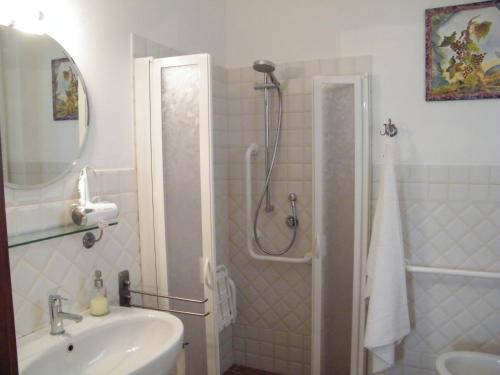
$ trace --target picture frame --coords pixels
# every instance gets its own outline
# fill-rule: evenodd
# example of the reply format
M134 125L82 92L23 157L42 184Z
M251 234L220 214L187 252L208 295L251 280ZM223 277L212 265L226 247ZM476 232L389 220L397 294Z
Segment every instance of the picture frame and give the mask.
M78 120L79 115L78 102L78 75L72 63L69 58L60 58L51 60L52 84L52 96L53 118L54 121L59 121Z
M426 48L425 64L426 68L426 101L464 100L500 98L500 1L488 1L429 9L425 10Z

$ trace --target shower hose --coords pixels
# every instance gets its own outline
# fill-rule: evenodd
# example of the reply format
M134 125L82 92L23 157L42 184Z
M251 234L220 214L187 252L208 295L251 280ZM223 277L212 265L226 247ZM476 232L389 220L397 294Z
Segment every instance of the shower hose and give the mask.
M277 125L276 134L272 156L270 166L266 176L264 187L261 195L260 196L254 218L253 229L254 238L257 245L260 250L268 255L277 256L283 255L289 251L296 241L297 233L298 221L296 207L296 194L290 194L289 198L291 206L293 221L292 225L293 233L292 239L286 247L278 251L272 251L265 248L260 241L258 234L258 221L264 198L270 183L272 172L275 164L280 136L282 123L283 108L283 101L281 89L277 83L276 87L278 91L279 104L279 108Z

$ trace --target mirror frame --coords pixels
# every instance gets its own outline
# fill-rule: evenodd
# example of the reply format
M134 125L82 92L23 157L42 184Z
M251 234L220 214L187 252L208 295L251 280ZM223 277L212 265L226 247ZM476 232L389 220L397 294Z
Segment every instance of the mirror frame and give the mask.
M77 157L69 163L68 167L55 178L40 184L32 185L22 185L11 183L4 179L3 186L15 190L32 190L44 188L58 182L70 173L73 168L78 165L78 162L81 158L83 151L85 148L89 137L90 123L90 104L88 91L82 73L72 57L62 45L57 40L47 33L43 33L42 35L51 39L58 44L66 58L67 58L73 66L78 76L79 82L85 94L85 99L87 122L86 124L87 128L85 138L82 143ZM0 29L13 29L21 33L25 33L17 29L13 26L0 25Z

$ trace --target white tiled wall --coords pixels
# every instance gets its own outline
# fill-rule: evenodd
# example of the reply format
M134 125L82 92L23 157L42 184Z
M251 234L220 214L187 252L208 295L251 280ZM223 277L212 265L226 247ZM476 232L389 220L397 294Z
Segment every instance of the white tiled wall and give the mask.
M500 272L500 166L416 166L406 165L398 167L400 197L406 251L410 264ZM500 281L458 277L412 274L408 278L412 331L400 347L398 366L386 373L393 375L435 375L435 359L440 353L452 350L475 350L499 354L500 350ZM374 195L377 191L379 168L375 167L374 177Z
M117 303L118 298L117 291L118 287L117 276L118 272L125 269L131 270L131 279L137 284L141 282L138 231L137 200L135 169L97 170L98 179L104 199L117 203L120 213L117 225L107 228L102 239L92 249L85 249L82 244L82 233L13 248L9 250L15 314L16 334L22 336L48 325L47 297L52 293L58 293L70 299L65 306L66 311L79 312L88 309L90 293L93 283L93 273L96 268L102 270L105 283L111 303ZM42 229L50 224L59 224L59 218L68 216L71 204L76 202L77 194L77 172L75 171L62 180L40 190L18 190L6 189L9 234L13 231L21 233Z
M254 170L254 208L262 187L264 178L263 153L264 118L263 92L254 90L254 83L262 80L263 76L254 72L250 66L245 68L228 70L228 122L230 154L229 177L230 254L231 258L231 271L238 290L238 322L233 331L233 350L235 363L257 368L288 374L294 373L307 374L309 364L310 302L311 269L309 265L293 265L256 261L249 257L246 246L246 223L244 175L244 152L251 143L257 143L260 148ZM261 213L259 224L265 246L272 249L282 249L291 238L293 232L284 224L289 211L288 192L295 192L298 196L298 210L300 223L296 244L287 256L301 256L310 250L311 236L310 204L311 198L311 141L310 90L304 90L303 71L294 73L291 66L289 77L286 65L278 65L276 72L284 84L284 122L279 154L272 183L274 212L270 214ZM277 100L273 100L273 110L277 111Z
M67 164L63 162L15 162L13 161L8 163L8 171L7 169L8 176L4 171L4 178L12 183L20 185L34 185L39 184L40 181L49 181L56 178L67 169Z
M254 90L254 83L263 80L263 74L254 72L249 63L248 67L228 70L227 89L228 95L229 187L230 251L231 271L238 289L238 321L233 331L233 350L235 363L284 374L310 374L311 284L311 266L303 264L284 264L254 260L249 257L246 247L246 226L244 172L244 152L251 143L257 143L260 149L254 168L254 208L264 182L264 160L263 156L264 116L263 92ZM365 73L370 71L370 58L355 58L339 60L318 60L277 65L275 73L281 82L284 95L284 109L282 137L272 185L274 213L261 213L259 225L264 245L272 249L279 249L285 247L292 235L291 231L285 224L285 218L290 213L288 193L293 192L298 195L299 226L296 244L287 255L299 257L311 251L312 175L312 76L317 75ZM278 106L276 94L273 94L273 112L276 120Z

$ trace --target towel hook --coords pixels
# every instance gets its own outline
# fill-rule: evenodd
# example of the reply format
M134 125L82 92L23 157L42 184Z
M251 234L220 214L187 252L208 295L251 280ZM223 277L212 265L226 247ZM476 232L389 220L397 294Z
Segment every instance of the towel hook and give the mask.
M380 133L382 136L386 136L393 137L397 135L398 131L398 130L395 124L393 123L392 122L391 118L389 118L387 123L384 124L384 130L380 131Z

